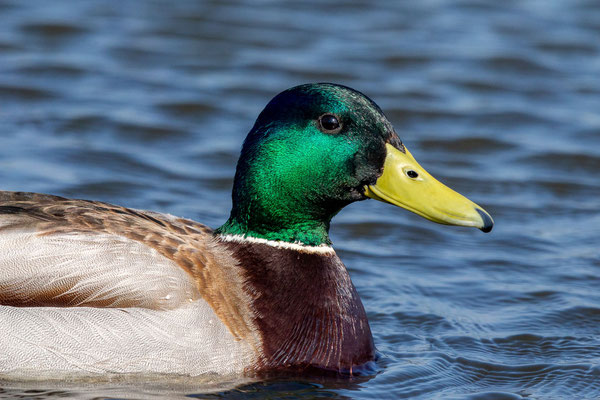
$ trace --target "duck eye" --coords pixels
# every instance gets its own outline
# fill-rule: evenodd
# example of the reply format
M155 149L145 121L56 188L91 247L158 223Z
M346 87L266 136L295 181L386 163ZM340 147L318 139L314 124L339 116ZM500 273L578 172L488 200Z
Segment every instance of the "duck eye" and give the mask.
M324 114L319 118L319 122L320 126L324 132L329 133L337 133L341 130L341 126L338 119L335 115L331 114Z
M417 172L413 170L410 170L406 171L407 176L411 178L417 178L419 176Z

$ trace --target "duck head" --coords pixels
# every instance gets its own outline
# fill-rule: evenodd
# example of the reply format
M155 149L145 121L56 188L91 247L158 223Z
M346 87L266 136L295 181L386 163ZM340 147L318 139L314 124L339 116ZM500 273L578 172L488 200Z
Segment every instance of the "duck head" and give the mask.
M365 95L348 87L326 83L301 85L287 90L274 97L260 114L244 143L236 172L233 191L233 205L230 218L216 233L243 236L296 243L314 246L330 244L328 233L331 219L345 206L353 202L371 198L405 208L432 221L444 224L476 227L488 233L493 225L493 219L481 207L439 182L420 166L403 144L380 108Z

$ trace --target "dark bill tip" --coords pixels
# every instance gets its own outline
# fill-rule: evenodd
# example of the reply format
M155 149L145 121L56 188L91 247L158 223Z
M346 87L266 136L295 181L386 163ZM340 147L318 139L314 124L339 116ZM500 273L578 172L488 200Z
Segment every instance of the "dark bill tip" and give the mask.
M485 233L489 233L492 230L494 223L492 219L489 214L488 214L484 211L478 208L476 208L476 210L482 218L484 225L479 229Z

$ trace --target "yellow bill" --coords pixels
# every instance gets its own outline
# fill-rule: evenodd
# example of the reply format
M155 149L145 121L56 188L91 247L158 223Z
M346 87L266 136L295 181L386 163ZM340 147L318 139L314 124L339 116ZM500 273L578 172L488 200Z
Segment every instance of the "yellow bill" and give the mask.
M384 165L383 173L374 185L366 186L365 193L368 197L404 208L432 221L442 224L475 227L485 232L491 232L493 225L493 220L489 214L478 205L438 181L419 165L408 150L404 153L389 144L386 144L387 154Z

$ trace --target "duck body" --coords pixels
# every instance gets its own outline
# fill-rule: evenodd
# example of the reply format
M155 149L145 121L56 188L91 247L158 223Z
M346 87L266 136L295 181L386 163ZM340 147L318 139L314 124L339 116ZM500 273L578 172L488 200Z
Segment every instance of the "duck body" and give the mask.
M331 219L347 204L370 198L400 206L438 223L477 227L488 233L494 221L482 208L437 181L416 162L378 106L363 94L344 86L326 83L301 85L287 90L274 97L260 114L243 145L234 180L231 216L222 226L214 230L191 220L91 201L20 192L0 192L0 376L51 376L101 374L251 374L276 371L333 371L344 375L375 359L375 349L365 310L347 271L331 246L329 231Z
M364 309L344 266L331 247L305 247L216 235L210 228L192 221L167 215L134 210L108 204L29 193L0 192L0 299L0 348L6 349L0 355L0 374L24 375L29 373L68 374L145 373L199 375L209 373L253 373L266 370L319 368L344 371L374 359L374 347Z

